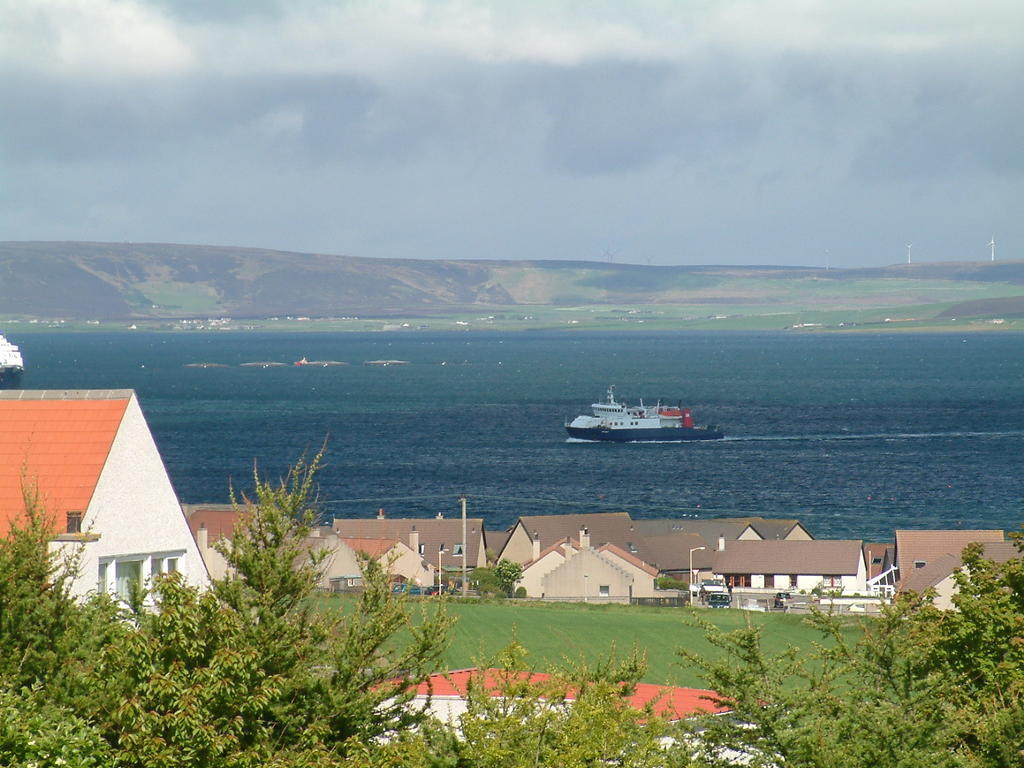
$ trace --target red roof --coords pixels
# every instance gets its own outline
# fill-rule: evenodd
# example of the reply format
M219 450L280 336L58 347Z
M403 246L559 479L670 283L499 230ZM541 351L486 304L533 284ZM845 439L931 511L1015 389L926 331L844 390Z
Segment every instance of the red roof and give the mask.
M729 708L716 705L713 700L718 695L712 690L638 683L633 693L627 700L632 707L640 711L650 702L656 715L671 720L676 720L707 713L719 714L730 711ZM469 680L481 673L476 667L435 674L417 686L416 696L466 698ZM487 668L482 674L488 694L497 698L502 695L502 685L508 673L495 668ZM548 673L524 672L512 673L517 681L527 681L532 684L545 684L552 680ZM566 698L575 701L576 693L568 690Z
M361 552L374 559L378 559L388 553L397 545L398 541L394 539L374 539L360 538L340 537L340 539L354 551Z
M11 522L24 512L23 483L35 484L45 511L55 519L56 527L60 532L66 531L66 512L87 510L132 394L123 390L116 393L70 393L65 397L55 393L29 390L5 393L0 399L0 535L6 535Z
M187 504L182 507L194 538L200 529L207 529L207 544L211 545L222 539L232 540L234 528L243 513L243 508L235 505L212 504L208 505Z

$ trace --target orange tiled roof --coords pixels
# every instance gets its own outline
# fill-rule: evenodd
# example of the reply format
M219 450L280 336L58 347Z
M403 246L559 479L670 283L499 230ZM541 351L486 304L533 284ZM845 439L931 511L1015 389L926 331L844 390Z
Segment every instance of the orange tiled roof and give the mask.
M717 694L710 690L657 685L639 682L627 700L634 709L641 710L650 702L656 714L669 720L677 720L709 712L718 714L730 711L728 707L716 703ZM527 682L534 685L549 683L552 679L550 674L531 672L506 672L492 667L482 671L475 668L468 668L432 675L416 687L416 696L466 698L470 677L481 681L489 696L500 697L505 681ZM576 700L576 692L570 689L565 692L568 700Z
M354 551L360 551L372 558L379 559L392 550L399 542L395 539L376 539L362 538L340 537L342 541Z
M24 512L23 482L34 483L45 511L55 518L56 527L62 532L66 529L66 513L70 511L86 512L132 393L121 391L119 398L100 393L93 399L86 393L75 393L74 399L53 395L54 399L45 398L52 393L25 391L8 393L0 399L0 535L6 535L11 522Z

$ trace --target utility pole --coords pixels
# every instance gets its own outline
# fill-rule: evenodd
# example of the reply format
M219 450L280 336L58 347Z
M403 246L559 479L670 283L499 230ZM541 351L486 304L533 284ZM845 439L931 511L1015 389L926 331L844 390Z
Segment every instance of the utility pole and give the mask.
M459 498L461 509L462 531L462 596L467 597L467 560L468 556L467 551L466 531L467 521L467 497L463 493Z

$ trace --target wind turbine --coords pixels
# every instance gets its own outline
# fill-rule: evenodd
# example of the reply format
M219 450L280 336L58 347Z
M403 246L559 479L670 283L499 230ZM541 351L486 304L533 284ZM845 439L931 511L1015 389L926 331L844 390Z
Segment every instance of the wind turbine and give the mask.
M991 250L991 255L990 259L993 263L995 260L995 248L996 244L994 239L994 235L993 235L988 245Z

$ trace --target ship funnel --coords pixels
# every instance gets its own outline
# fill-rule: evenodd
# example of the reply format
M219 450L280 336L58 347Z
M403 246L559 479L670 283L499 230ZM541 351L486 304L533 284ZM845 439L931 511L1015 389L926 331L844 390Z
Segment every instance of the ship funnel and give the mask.
M683 427L688 428L694 428L694 423L691 412L690 408L685 408L683 412Z

